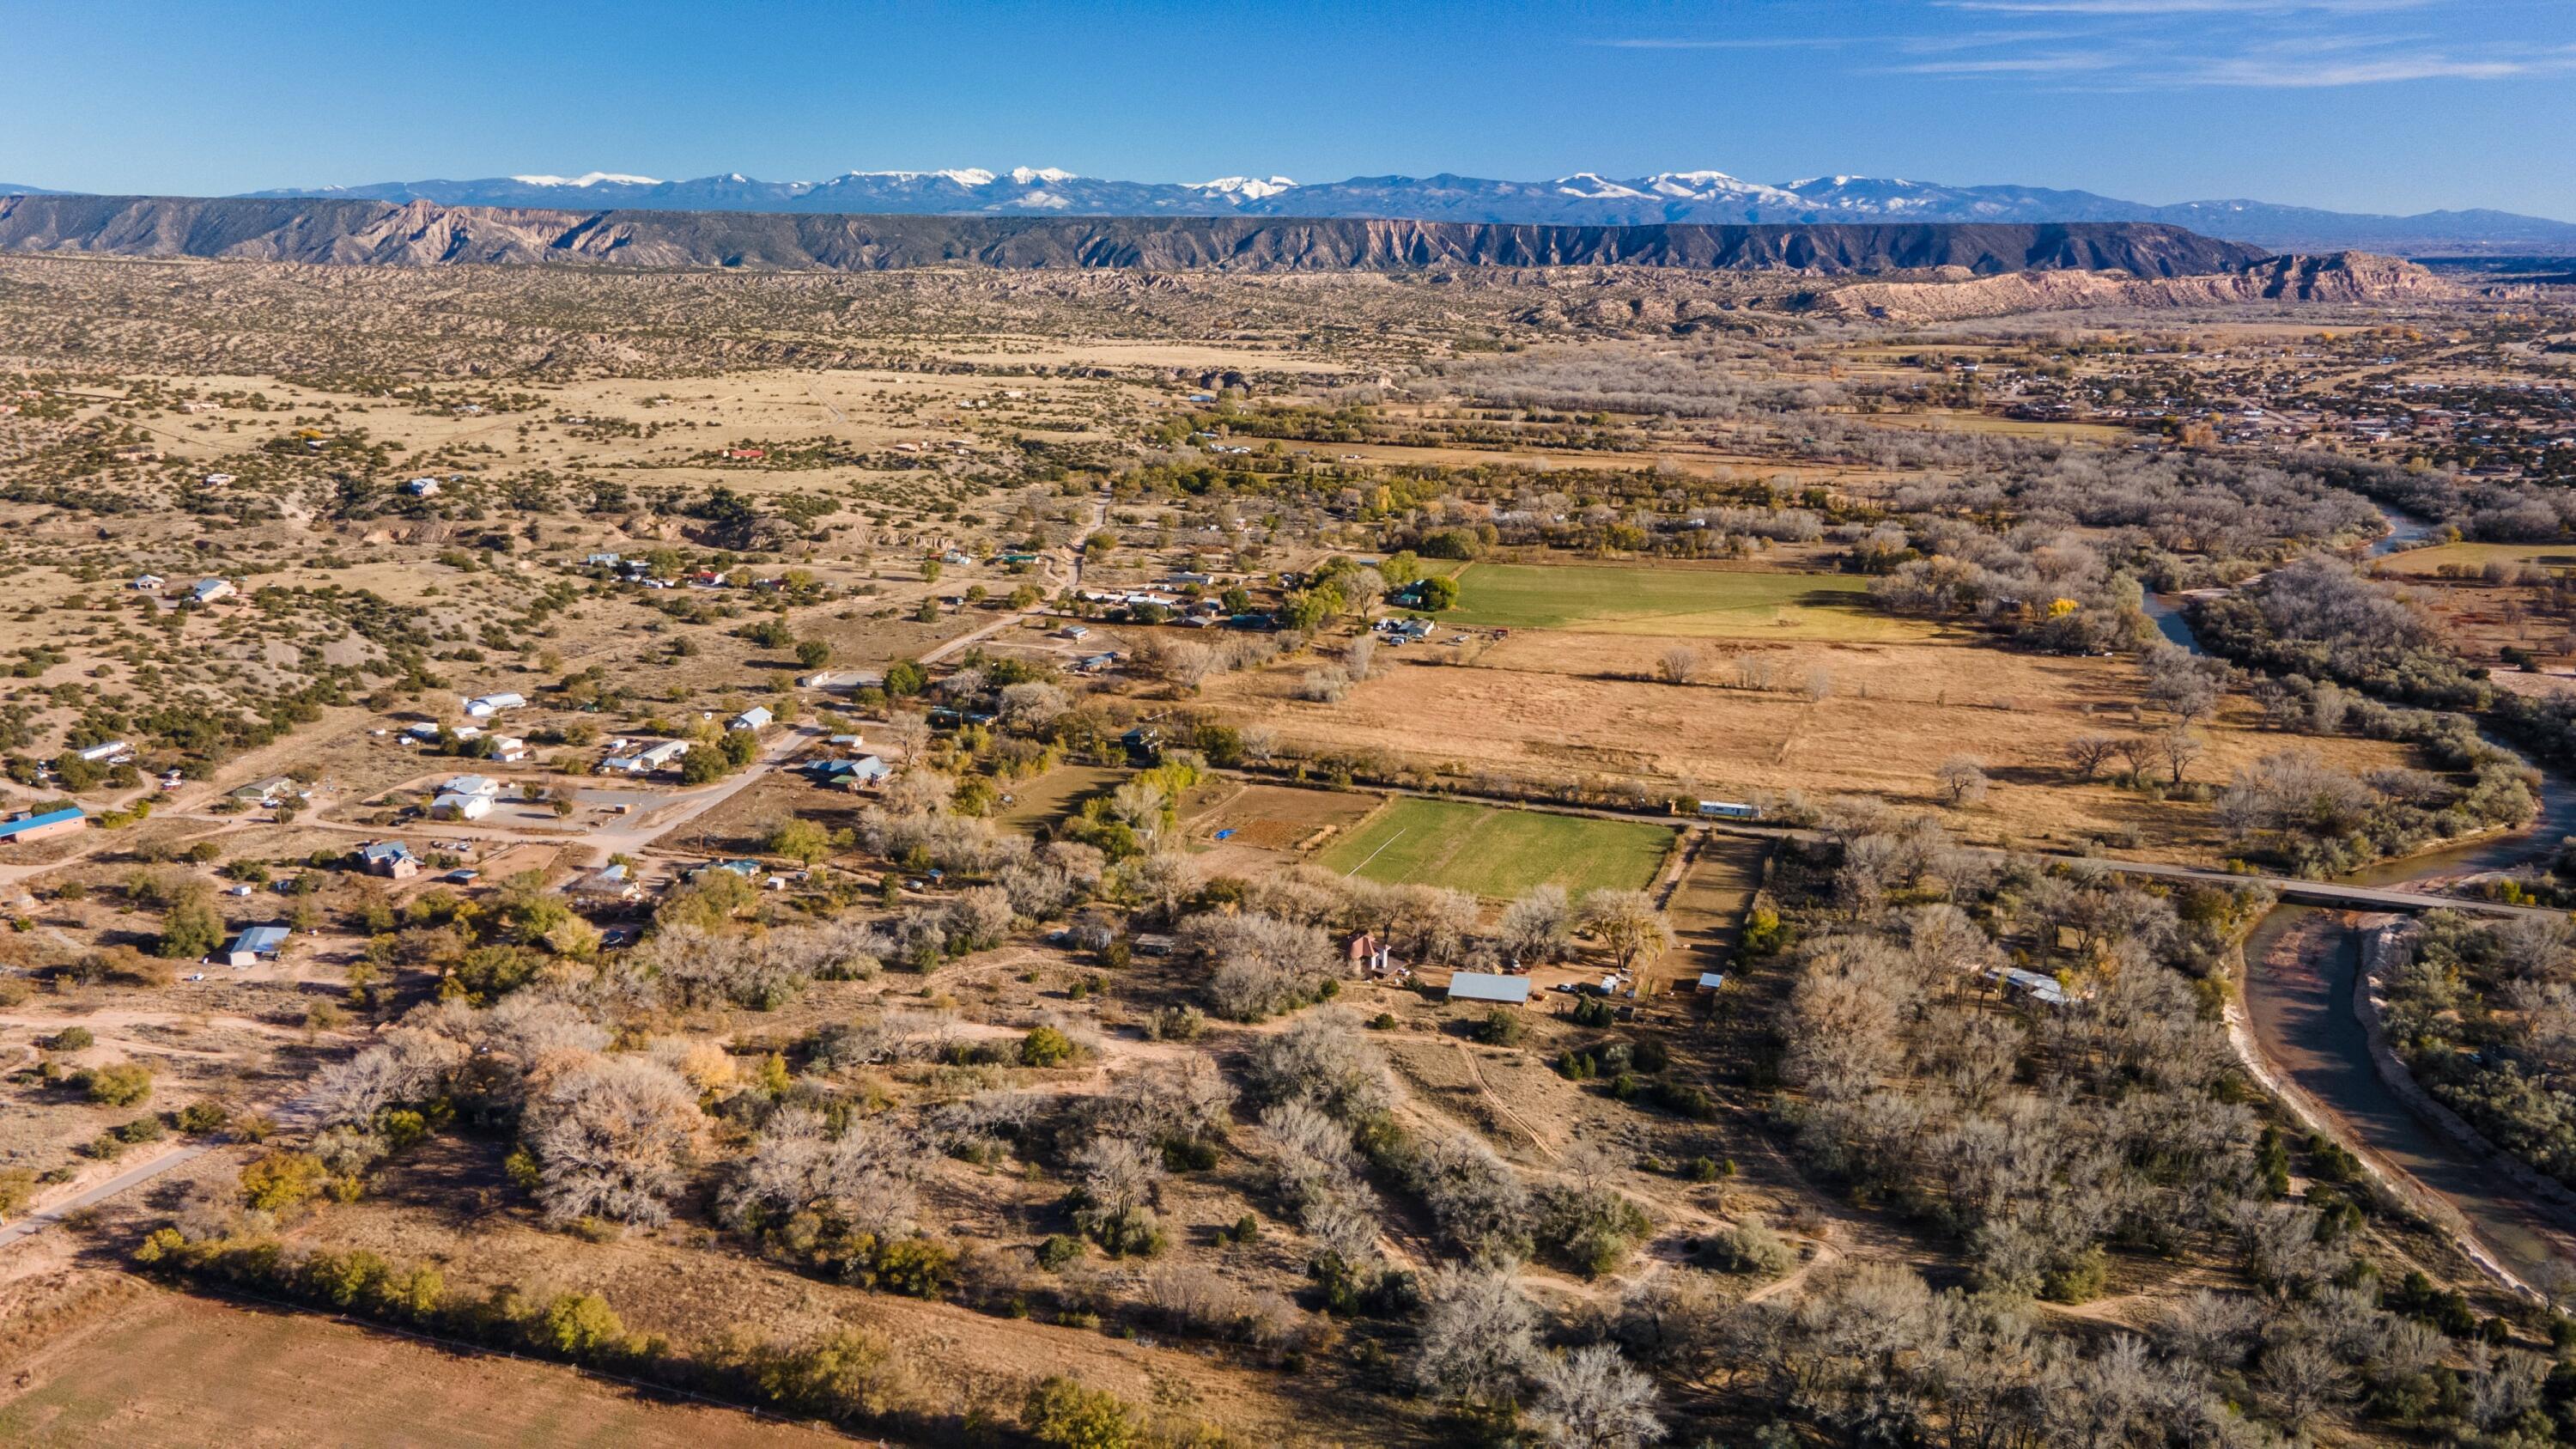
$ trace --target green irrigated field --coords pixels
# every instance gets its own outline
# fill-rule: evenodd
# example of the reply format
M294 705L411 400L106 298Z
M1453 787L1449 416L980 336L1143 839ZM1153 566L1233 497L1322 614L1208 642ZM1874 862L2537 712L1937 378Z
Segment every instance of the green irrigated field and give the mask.
M1921 637L1925 626L1878 612L1867 599L1868 579L1854 575L1767 573L1693 568L1479 563L1459 572L1460 602L1439 621L1467 626L1553 629L1602 633L1810 640L1867 640Z
M1651 882L1676 832L1671 827L1402 797L1318 857L1322 868L1385 883L1422 883L1462 889L1489 898L1508 900L1541 883L1553 882L1574 893L1599 888L1642 888Z

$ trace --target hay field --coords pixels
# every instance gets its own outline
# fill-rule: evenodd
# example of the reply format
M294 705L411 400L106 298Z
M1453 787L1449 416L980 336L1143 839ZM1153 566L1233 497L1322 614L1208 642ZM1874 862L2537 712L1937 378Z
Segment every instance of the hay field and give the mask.
M1440 621L1470 627L1541 628L1685 638L1729 637L1835 640L1917 638L1932 632L1925 625L1876 613L1867 597L1868 579L1854 575L1773 573L1695 568L1566 565L1472 564L1459 573L1460 600Z
M1491 899L1510 899L1541 883L1557 883L1573 893L1602 888L1634 890L1651 881L1676 832L1669 826L1493 808L1459 802L1400 798L1323 852L1317 860L1322 868L1388 884L1431 884L1461 889Z

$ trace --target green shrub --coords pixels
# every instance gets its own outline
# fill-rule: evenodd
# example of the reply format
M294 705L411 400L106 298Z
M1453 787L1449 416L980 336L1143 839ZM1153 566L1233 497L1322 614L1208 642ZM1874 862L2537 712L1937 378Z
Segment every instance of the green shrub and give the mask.
M1142 1441L1144 1431L1133 1409L1108 1392L1087 1390L1069 1378L1051 1374L1031 1390L1023 1410L1023 1428L1035 1442L1053 1449L1130 1449Z
M1030 1030L1022 1040L1019 1051L1020 1060L1023 1065L1038 1068L1055 1067L1072 1061L1079 1055L1077 1046L1059 1029L1049 1026L1040 1026Z
M2095 1244L2069 1260L2054 1266L2042 1275L2041 1295L2050 1301L2069 1304L2080 1304L2100 1296L2109 1285L2110 1267L2108 1256L2102 1246Z
M127 1062L87 1069L73 1076L73 1082L92 1103L118 1107L138 1105L149 1099L152 1089L152 1072L140 1063Z
M627 1333L621 1320L604 1298L594 1293L564 1293L549 1301L534 1330L540 1346L575 1359L588 1359L624 1351Z

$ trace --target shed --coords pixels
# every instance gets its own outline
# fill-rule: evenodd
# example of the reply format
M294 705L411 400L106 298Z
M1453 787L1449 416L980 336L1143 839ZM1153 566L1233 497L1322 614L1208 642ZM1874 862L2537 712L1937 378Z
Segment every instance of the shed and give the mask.
M238 935L227 950L227 963L236 967L249 967L261 960L276 958L290 934L289 928L282 925L262 925L247 928Z
M1496 973L1457 971L1452 974L1448 987L1448 999L1454 1001L1470 1001L1509 1004L1526 1004L1531 984L1528 977Z
M1722 989L1726 979L1723 973L1712 971L1700 972L1697 978L1696 989L1701 992L1712 992Z
M774 717L768 708L761 706L753 706L734 716L728 724L728 730L758 730L769 725Z
M233 798L251 801L263 801L293 792L294 782L291 777L283 775L273 775L244 784L230 792Z

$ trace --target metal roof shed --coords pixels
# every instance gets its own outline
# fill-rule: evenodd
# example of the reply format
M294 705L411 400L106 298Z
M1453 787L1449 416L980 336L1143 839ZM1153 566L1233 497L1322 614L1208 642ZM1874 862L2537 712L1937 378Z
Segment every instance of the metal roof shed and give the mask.
M1525 1004L1529 998L1530 982L1528 977L1494 973L1459 971L1452 974L1448 988L1448 999L1509 1004Z

